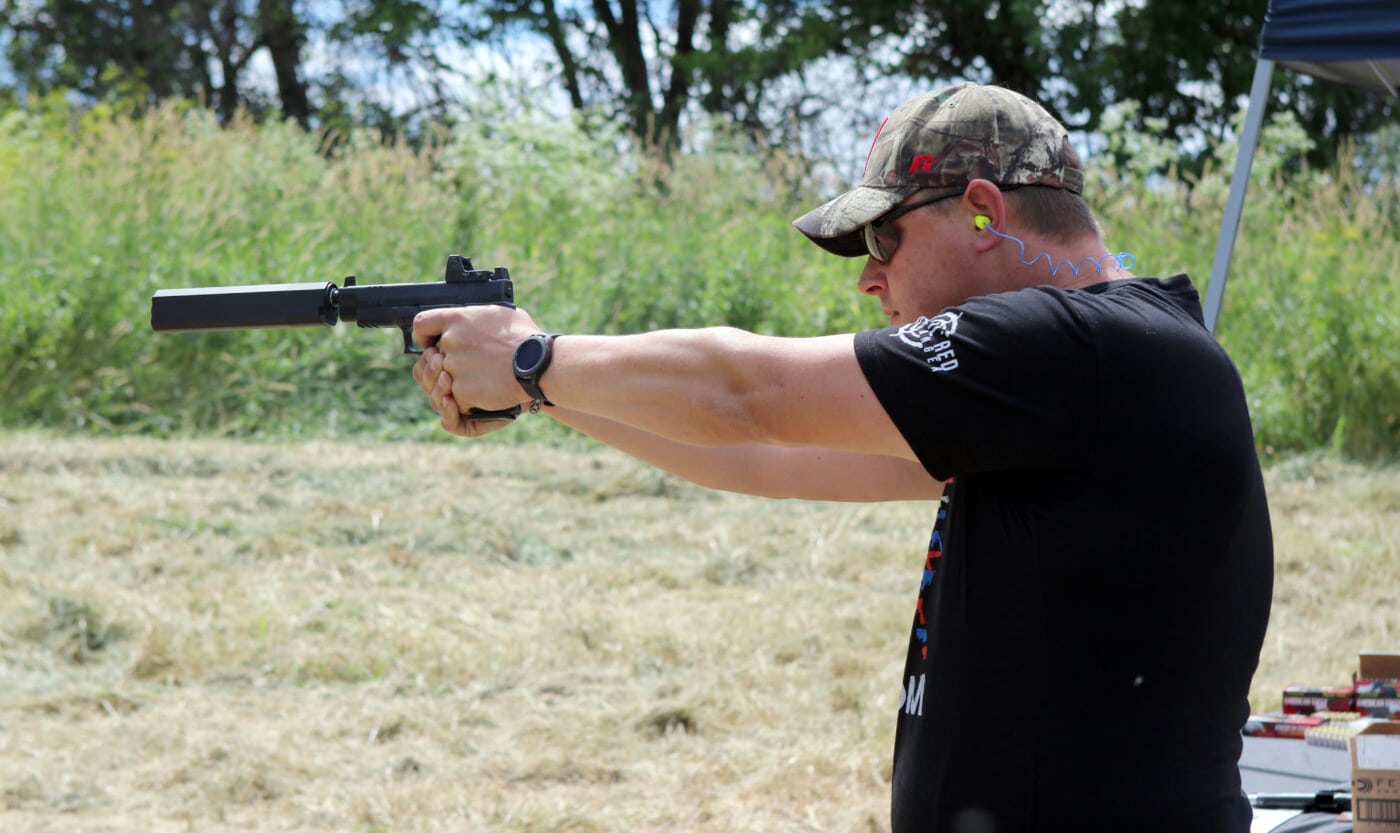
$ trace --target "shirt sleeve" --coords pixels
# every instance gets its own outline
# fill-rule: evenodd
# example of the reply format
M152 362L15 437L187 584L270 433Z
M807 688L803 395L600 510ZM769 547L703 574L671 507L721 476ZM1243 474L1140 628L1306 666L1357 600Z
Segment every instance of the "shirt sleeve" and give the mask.
M1097 364L1092 329L1067 293L1043 288L978 297L936 315L899 326L856 334L856 355L869 384L926 469L938 479L974 472L1067 465L1088 451L1100 412Z

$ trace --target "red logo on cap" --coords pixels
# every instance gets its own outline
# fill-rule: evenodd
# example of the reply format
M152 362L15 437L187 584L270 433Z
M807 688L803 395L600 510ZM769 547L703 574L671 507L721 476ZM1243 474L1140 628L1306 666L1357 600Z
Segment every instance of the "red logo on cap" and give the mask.
M913 157L908 170L909 173L927 173L931 171L936 159L935 155L925 154L921 154Z

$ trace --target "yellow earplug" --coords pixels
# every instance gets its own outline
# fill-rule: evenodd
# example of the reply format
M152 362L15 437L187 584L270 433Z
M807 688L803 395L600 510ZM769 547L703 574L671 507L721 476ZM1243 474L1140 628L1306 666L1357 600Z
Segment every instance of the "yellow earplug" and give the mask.
M991 224L991 218L985 215L979 215L974 215L974 224L978 230L985 230L987 226Z

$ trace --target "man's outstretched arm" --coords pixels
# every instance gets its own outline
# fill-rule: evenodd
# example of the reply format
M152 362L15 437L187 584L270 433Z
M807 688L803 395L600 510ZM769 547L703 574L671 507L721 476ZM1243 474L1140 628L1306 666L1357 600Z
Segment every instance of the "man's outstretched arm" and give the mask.
M622 336L564 335L554 342L554 359L540 383L547 396L559 406L599 417L686 444L705 446L756 444L829 449L896 457L912 461L916 458L870 388L858 364L851 334L801 339L761 336L728 327L693 330L669 330ZM418 316L414 337L425 346L435 343L442 356L440 366L415 368L415 376L445 369L452 378L452 396L459 408L499 409L527 400L510 367L516 346L540 329L523 310L498 307L431 310Z
M917 462L889 456L819 448L787 447L752 443L724 446L701 446L682 443L589 414L558 407L545 409L552 417L604 443L652 465L709 488L776 498L870 502L900 500L938 500L944 487Z

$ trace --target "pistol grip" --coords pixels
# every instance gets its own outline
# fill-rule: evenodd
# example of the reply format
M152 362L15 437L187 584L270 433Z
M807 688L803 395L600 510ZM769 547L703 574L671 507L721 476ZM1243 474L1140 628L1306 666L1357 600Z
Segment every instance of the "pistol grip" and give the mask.
M521 413L521 407L517 405L504 410L490 411L472 407L466 415L467 420L471 422L512 421Z

